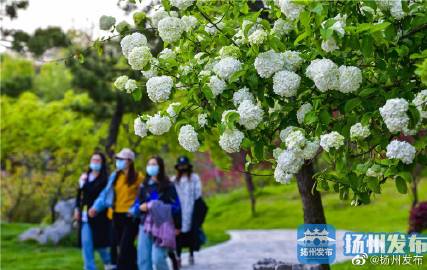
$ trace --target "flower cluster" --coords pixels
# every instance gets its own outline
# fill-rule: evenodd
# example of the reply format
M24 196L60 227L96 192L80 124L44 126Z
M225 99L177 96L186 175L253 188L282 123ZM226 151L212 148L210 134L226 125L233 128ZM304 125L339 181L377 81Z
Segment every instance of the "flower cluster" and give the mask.
M352 66L342 66L338 67L334 62L328 59L317 59L312 61L306 70L306 76L312 80L313 80L316 86L321 92L325 92L329 90L337 90L343 93L348 93L353 92L358 90L362 81L362 75L360 69L356 67Z
M147 41L146 36L142 34L137 32L126 36L122 39L120 43L122 50L123 55L127 58L128 56L134 48L147 46Z
M180 129L178 137L179 144L186 150L190 152L194 152L198 150L200 146L200 144L198 140L198 135L193 126L189 125L185 125L180 128Z
M294 149L296 148L301 149L305 146L306 140L306 139L302 131L300 130L293 130L295 131L291 131L286 137L284 141L288 149Z
M350 129L350 139L353 140L362 139L366 138L370 135L370 131L368 126L365 126L360 123L355 123L357 124L352 125Z
M303 11L304 7L303 5L296 3L292 0L275 0L275 4L279 7L282 12L289 20L293 20L297 19L302 11Z
M207 116L209 116L205 113L201 113L203 114L199 114L198 117L198 123L200 127L205 127L208 123Z
M264 113L262 109L259 105L254 104L251 100L245 100L239 105L238 110L237 110L240 116L239 123L249 130L254 129L258 126L262 119Z
M413 161L415 157L416 149L412 145L407 142L403 141L393 140L388 145L386 149L386 156L390 159L397 159L401 160L404 164L411 164Z
M115 24L116 23L116 19L114 17L110 16L102 15L104 16L101 16L99 21L100 29L106 31L110 30Z
M175 7L179 9L180 10L184 10L191 6L194 2L196 0L170 0L170 4Z
M190 32L192 30L197 26L198 22L197 18L193 16L187 16L185 15L181 17L181 22L183 25L183 27L186 32Z
M371 177L376 177L374 178L382 177L383 175L383 170L381 166L376 164L373 164L366 172L366 176Z
M212 92L214 96L216 96L222 93L226 87L226 85L225 81L222 80L216 76L211 76L208 85Z
M143 138L143 137L147 136L147 127L146 123L143 122L140 117L137 117L134 121L134 131L135 135L139 136Z
M131 93L137 89L138 88L137 83L135 80L131 79L129 79L126 83L124 89L125 87L125 89L127 93Z
M273 26L272 31L271 29L272 34L279 36L277 37L282 37L287 34L292 30L292 24L280 18L279 19L275 21Z
M427 118L427 89L426 89L416 94L416 95L412 102L416 107L418 109L421 118Z
M214 65L213 70L217 76L224 80L228 80L233 74L241 69L242 63L236 59L232 57L228 57L221 59L219 62Z
M170 118L166 116L162 116L159 114L155 114L157 115L151 116L149 117L146 123L148 129L152 134L157 135L161 135L167 132L168 132L172 125Z
M171 90L173 86L173 81L171 77L167 76L157 76L149 79L146 84L147 92L149 98L154 102L162 102L168 99L171 93Z
M253 95L249 90L247 87L243 87L233 94L233 102L236 107L238 107L244 100L248 100L252 102L256 101L255 100Z
M159 21L158 25L158 29L159 35L165 43L166 42L174 42L180 39L183 32L184 32L184 28L182 23L180 19L175 17L166 17Z
M266 31L262 29L257 29L257 30L253 32L253 33L249 35L248 40L249 44L254 45L260 45L267 39L268 35Z
M224 133L220 136L219 143L220 147L225 151L228 153L234 153L240 151L240 146L244 138L244 134L240 131L236 129L228 129L224 131Z
M304 123L305 115L312 110L312 105L309 103L305 103L298 109L297 114L297 120L299 124L303 124Z
M392 134L397 132L404 131L407 127L409 123L409 118L407 112L409 105L405 99L401 98L393 98L395 99L390 99L386 101L386 103L383 107L379 108L380 113L387 127Z
M327 152L328 152L333 148L335 148L337 150L342 146L344 145L344 138L342 135L335 131L332 131L332 132L320 136L320 146Z
M284 70L277 72L273 77L273 91L278 95L284 97L291 97L296 95L301 81L301 77L297 74L295 72L286 70Z
M128 80L129 80L128 76L124 75L120 76L115 80L114 85L117 89L123 91L125 90L125 86Z
M173 102L175 103L171 103L168 107L166 111L171 118L175 118L177 116L176 107L178 107L182 104L178 102Z
M287 70L292 71L296 71L300 67L304 60L300 55L300 52L296 51L288 50L286 52L285 50L282 54L284 61L284 68Z
M128 62L132 69L137 70L142 70L150 61L152 57L150 49L146 46L141 46L143 47L136 47L132 49L128 56Z
M167 17L178 17L178 13L175 11L170 11L169 13L162 8L156 10L149 16L151 23L154 28L158 28L158 25L161 20Z
M401 0L377 0L376 2L379 8L386 11L389 11L392 16L396 19L402 19L405 15L404 10L403 12Z
M284 60L282 55L272 50L265 52L259 54L256 58L254 64L256 70L260 77L265 78L269 78L275 73L279 71L283 68L284 64Z

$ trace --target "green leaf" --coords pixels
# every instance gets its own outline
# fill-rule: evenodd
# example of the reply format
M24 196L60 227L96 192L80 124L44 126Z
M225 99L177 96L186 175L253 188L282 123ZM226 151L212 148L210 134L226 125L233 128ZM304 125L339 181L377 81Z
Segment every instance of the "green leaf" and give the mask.
M135 101L140 101L142 97L142 92L139 88L137 89L132 92L132 96Z
M344 111L347 113L351 112L352 111L357 107L361 105L361 101L360 98L355 98L348 100L345 105L344 107Z
M364 97L368 96L372 94L378 90L375 88L366 88L364 89L363 90L359 92L359 96Z
M415 127L418 123L420 119L420 114L418 110L415 106L411 104L409 107L408 112L409 110L409 119L410 117L409 129L414 129Z
M255 146L252 147L252 153L257 160L259 161L263 159L264 153L264 147L263 143L259 142L257 142L256 141Z
M317 122L318 118L315 111L311 111L307 113L304 117L304 123L308 125L309 125L313 124Z
M365 35L363 39L362 40L361 49L363 56L367 57L371 57L373 55L373 51L374 47L373 40L371 36Z
M300 43L299 42L303 40L309 36L309 31L305 31L305 32L301 34L296 38L294 42L294 46L296 46Z
M405 180L406 182L411 183L413 179L412 180L412 175L411 173L406 171L401 171L403 172L400 172L396 175L398 176Z
M324 124L327 125L329 124L332 118L331 117L328 111L324 109L320 111L319 116L320 121Z
M395 180L395 184L397 189L399 193L406 194L407 192L407 186L406 182L403 178L399 177L396 177Z

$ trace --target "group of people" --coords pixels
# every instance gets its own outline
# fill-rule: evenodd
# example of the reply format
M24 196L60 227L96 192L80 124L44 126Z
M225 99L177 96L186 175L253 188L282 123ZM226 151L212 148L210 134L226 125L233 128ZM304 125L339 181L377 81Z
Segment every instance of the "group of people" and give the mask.
M79 242L81 246L85 270L91 270L96 269L95 260L95 250L99 254L106 270L110 269L127 270L169 270L167 260L169 256L174 270L181 268L181 254L183 246L189 248L189 263L194 264L194 251L198 250L205 240L201 227L207 212L207 207L202 198L202 186L199 176L193 172L193 167L188 158L184 156L179 157L175 167L177 174L170 178L166 174L164 160L158 156L153 156L148 160L144 174L137 172L134 165L135 155L132 150L125 148L115 155L115 170L109 175L106 156L99 152L95 152L91 157L89 168L80 178L74 217L79 223Z

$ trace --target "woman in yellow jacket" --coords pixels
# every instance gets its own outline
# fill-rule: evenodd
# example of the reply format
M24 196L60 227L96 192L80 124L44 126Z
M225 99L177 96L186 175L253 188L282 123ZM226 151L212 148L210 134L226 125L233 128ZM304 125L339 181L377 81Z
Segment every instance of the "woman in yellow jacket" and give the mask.
M107 185L94 203L89 211L89 216L93 216L105 209L111 207L113 212L111 256L112 262L118 270L137 270L136 257L136 249L134 244L138 231L139 220L130 215L129 211L138 194L139 187L143 180L142 175L137 173L134 167L135 154L130 149L124 148L116 155L116 170L111 174Z

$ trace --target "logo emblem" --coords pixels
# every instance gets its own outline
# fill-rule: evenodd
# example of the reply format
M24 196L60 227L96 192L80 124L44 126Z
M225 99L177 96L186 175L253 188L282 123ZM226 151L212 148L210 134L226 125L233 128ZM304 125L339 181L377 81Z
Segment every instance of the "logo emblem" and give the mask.
M298 227L297 236L297 249L298 259L300 263L305 264L329 264L335 261L336 253L336 236L335 229L333 226L325 224L303 224Z

